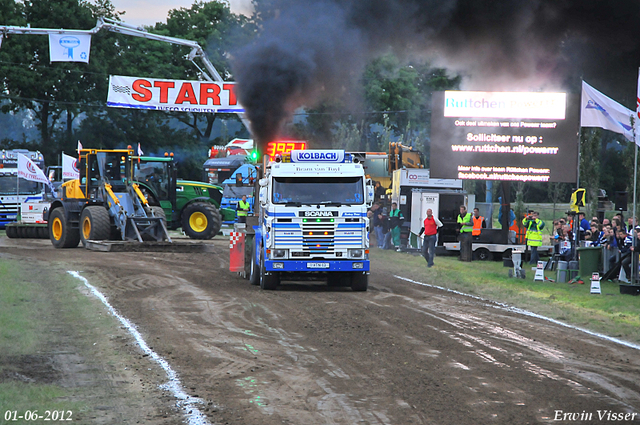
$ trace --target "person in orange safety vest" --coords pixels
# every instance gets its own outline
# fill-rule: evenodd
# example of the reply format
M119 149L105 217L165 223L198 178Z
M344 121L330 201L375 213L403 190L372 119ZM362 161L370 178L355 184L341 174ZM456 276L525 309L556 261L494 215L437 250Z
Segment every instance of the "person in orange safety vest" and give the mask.
M479 210L478 208L474 208L473 212L472 221L473 226L472 235L475 236L479 236L482 228L486 228L486 222L484 217L480 215Z

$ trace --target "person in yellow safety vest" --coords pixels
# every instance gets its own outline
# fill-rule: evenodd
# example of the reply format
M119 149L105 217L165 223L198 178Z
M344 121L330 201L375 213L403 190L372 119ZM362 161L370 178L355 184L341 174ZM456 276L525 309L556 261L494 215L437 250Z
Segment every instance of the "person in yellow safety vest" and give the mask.
M484 217L480 216L479 209L474 207L472 219L473 226L471 227L473 228L472 233L473 236L478 236L481 234L481 230L482 228L486 228L486 222Z
M466 206L462 205L460 207L460 213L456 220L459 227L459 236L458 240L460 241L460 261L472 261L472 233L473 229L472 216L467 210Z
M473 226L472 217L471 213L467 212L466 206L462 205L460 208L460 213L457 219L457 223L459 227L459 233L471 233L473 230Z
M527 245L531 248L531 255L530 264L536 264L539 260L538 247L542 245L542 230L546 224L541 220L540 221L538 212L533 211L527 215L523 221L523 225L526 230Z
M246 218L250 209L250 205L248 201L247 203L247 199L246 195L243 195L241 200L238 203L237 210L238 222L241 223L246 223Z

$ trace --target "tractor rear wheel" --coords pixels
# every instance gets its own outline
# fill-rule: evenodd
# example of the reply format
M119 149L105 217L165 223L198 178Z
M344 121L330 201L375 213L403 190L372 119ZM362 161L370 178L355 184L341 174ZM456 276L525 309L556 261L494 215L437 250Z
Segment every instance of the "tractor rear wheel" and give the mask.
M97 205L87 206L82 212L80 220L80 235L83 246L86 246L88 240L108 240L111 232L111 226L109 213L105 207Z
M73 229L66 220L63 208L56 208L50 213L48 222L49 228L49 237L52 243L55 248L76 248L80 240L79 229Z
M186 235L193 239L210 239L217 235L221 227L221 218L218 210L213 204L202 202L195 202L185 207L182 214L182 228Z

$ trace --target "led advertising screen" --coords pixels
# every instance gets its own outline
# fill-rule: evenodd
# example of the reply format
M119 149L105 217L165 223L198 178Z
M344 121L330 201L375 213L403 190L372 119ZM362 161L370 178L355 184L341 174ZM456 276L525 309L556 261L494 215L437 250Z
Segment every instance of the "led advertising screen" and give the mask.
M575 182L577 177L579 114L577 95L555 93L446 91L433 93L431 128L431 175L436 178L479 180L542 182Z

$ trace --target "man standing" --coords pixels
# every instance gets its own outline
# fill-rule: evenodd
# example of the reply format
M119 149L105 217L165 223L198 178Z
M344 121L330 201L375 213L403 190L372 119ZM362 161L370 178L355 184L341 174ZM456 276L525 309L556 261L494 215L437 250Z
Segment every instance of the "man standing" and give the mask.
M536 264L539 260L538 247L542 245L542 230L545 224L539 217L538 212L534 211L527 215L523 221L523 225L526 230L527 245L531 248L531 253L530 264Z
M467 210L466 206L462 205L460 207L460 213L456 220L459 227L459 232L460 250L461 254L460 259L462 261L472 261L472 233L473 229L472 216Z
M243 195L241 200L238 203L237 209L238 223L246 223L246 218L250 209L250 205L247 201L247 196Z
M400 227L404 218L400 211L397 207L397 203L393 202L391 208L389 215L390 225L394 247L399 249L400 243Z
M481 216L480 215L478 207L473 209L473 213L472 222L473 224L472 229L473 227L472 234L474 236L479 236L481 233L481 229L486 227L485 217Z
M424 236L422 250L422 254L426 261L429 268L434 265L435 250L437 238L437 232L438 228L443 226L440 220L436 217L432 215L432 209L428 209L426 218L425 218L423 226L418 236L419 238L424 232Z

